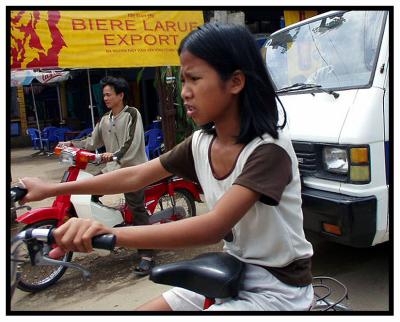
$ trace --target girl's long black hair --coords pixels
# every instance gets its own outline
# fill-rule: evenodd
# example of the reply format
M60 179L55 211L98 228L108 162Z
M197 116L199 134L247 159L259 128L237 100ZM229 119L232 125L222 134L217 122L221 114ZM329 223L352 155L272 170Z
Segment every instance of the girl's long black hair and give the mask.
M284 118L283 125L278 125L279 114L276 102L277 97L266 70L260 51L252 34L248 31L246 27L238 25L219 25L214 23L210 23L202 26L188 34L182 41L178 50L179 55L186 50L205 61L215 69L224 81L228 80L236 70L241 70L246 77L245 85L240 95L240 116L241 122L239 135L237 139L237 143L246 144L255 138L267 133L277 140L278 136L278 129L285 126L286 122L286 116L284 113ZM213 124L208 124L202 127L207 133L214 133Z

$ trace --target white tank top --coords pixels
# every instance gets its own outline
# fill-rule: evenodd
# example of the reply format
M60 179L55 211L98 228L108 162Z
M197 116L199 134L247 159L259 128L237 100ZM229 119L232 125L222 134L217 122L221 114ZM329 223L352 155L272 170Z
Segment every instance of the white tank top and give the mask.
M201 186L206 187L205 198L208 205L211 210L221 197L233 184L242 171L247 159L258 146L271 143L276 144L285 150L291 158L292 166L292 180L285 188L278 206L270 206L258 201L253 206L232 229L233 238L231 242L224 241L224 250L245 262L263 266L278 267L284 267L296 260L311 257L313 253L312 245L305 239L303 227L303 216L301 206L301 187L297 159L289 137L285 132L280 131L278 141L267 134L260 138L256 138L246 145L239 155L236 165L230 175L221 180L215 178L212 172L208 153L213 137L200 130L193 133L192 149L197 177Z

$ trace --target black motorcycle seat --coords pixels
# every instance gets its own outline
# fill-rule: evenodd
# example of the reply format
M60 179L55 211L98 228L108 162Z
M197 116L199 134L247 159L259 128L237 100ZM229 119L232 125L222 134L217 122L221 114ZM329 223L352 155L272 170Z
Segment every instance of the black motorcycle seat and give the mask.
M208 298L219 298L234 297L238 295L241 275L244 265L244 263L231 255L223 252L213 252L200 255L190 260L186 260L154 267L150 274L150 280L156 283L181 287L203 295Z

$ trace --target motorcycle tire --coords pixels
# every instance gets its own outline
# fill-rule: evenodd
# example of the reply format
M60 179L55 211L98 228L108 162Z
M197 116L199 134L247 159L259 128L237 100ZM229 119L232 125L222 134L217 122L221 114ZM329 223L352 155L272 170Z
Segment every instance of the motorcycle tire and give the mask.
M175 200L176 206L182 206L185 210L187 214L186 218L196 216L196 208L195 201L191 193L188 191L184 189L176 189L175 192ZM155 212L166 209L172 207L170 197L168 193L165 193L165 194L161 196L158 202L158 204L154 212Z
M60 266L32 266L30 262L28 252L25 256L26 261L20 265L20 277L17 286L20 290L28 292L37 292L45 289L56 283L63 275L68 267ZM57 226L57 220L44 220L33 224L28 225L22 228L21 231L31 228L48 228ZM70 262L73 256L73 252L67 252L62 259L63 262Z

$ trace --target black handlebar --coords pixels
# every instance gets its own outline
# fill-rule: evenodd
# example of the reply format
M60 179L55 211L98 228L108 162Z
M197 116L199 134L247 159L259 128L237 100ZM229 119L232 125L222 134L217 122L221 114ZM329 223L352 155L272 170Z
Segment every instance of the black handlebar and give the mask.
M111 234L104 234L106 235L95 236L92 240L92 244L94 248L108 250L112 251L115 247L116 240L116 236Z
M99 249L108 250L112 251L115 247L116 240L116 236L112 234L102 234L104 235L99 235L92 238L92 244L93 248ZM55 243L54 237L53 237L52 233L54 229L54 228L49 231L48 240L48 244L52 244Z
M27 193L28 191L27 189L19 187L14 187L10 189L11 197L14 202L21 200Z

